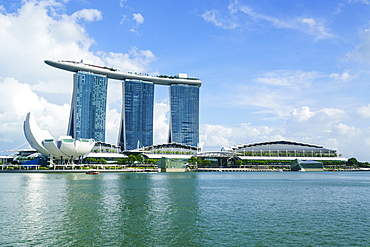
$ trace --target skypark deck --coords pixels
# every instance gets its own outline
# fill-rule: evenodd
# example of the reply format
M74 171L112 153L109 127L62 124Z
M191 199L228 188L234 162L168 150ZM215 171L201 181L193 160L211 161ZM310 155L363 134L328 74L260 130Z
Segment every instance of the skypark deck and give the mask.
M113 68L111 68L100 66L82 63L82 62L60 60L56 61L50 60L43 61L50 66L65 70L72 72L84 71L107 76L107 78L111 79L122 80L138 80L150 82L161 85L182 84L191 85L200 87L202 82L196 78L185 78L174 76L165 76L161 75L157 77L129 72L125 73Z

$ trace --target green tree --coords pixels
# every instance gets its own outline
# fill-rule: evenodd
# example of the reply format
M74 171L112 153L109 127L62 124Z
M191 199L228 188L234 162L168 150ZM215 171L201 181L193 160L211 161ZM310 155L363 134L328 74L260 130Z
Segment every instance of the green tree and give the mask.
M97 163L102 164L106 164L107 162L105 159L101 158L97 160L96 159Z
M145 159L144 158L142 155L143 154L138 154L138 156L137 154L135 158L136 160L137 161L140 163L143 163Z
M147 164L157 164L155 163L159 160L153 159L146 159L145 162Z
M126 159L116 159L116 163L119 164L126 164Z
M235 165L240 166L244 163L243 162L242 160L235 160Z
M209 160L202 160L202 164L206 166L209 166L211 163L211 161Z
M129 164L133 164L136 160L136 157L133 155L129 155L127 159L127 160Z
M348 159L347 164L347 166L354 166L354 167L358 166L359 163L356 158L352 157L353 158Z
M98 161L94 158L87 158L86 157L85 162L89 164L95 163Z
M198 159L194 156L190 156L192 157L188 160L189 163L194 165L197 164Z

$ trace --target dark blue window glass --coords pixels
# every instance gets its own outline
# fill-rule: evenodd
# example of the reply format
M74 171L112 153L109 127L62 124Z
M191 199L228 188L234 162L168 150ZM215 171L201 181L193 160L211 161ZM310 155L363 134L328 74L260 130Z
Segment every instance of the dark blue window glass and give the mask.
M171 113L170 118L170 129L169 142L179 143L194 146L198 146L199 140L199 87L195 86L185 85L170 85L170 109Z
M124 100L120 133L119 138L119 144L123 150L130 150L145 146L149 146L153 144L153 122L154 100L154 84L147 82L130 80L124 81Z
M83 138L92 138L96 141L104 142L105 140L106 107L107 97L107 89L108 81L107 77L86 72L77 72L74 77L74 86L72 98L71 111L68 130L67 134L76 139Z

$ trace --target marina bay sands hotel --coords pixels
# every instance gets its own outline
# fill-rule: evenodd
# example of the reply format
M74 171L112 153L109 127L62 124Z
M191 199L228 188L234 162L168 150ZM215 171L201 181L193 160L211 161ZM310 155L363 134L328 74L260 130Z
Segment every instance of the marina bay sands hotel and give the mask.
M96 141L105 142L106 108L108 79L122 80L122 109L119 134L118 137L118 144L122 150L132 150L138 148L138 143L142 146L149 146L153 145L153 123L154 101L154 84L164 85L169 86L170 111L168 143L178 143L198 147L199 139L199 89L201 85L201 80L194 78L188 78L186 74L179 73L176 77L160 76L156 77L133 73L124 73L115 69L72 61L60 61L44 60L48 65L75 73L70 115L67 134L75 139L84 138L92 138Z

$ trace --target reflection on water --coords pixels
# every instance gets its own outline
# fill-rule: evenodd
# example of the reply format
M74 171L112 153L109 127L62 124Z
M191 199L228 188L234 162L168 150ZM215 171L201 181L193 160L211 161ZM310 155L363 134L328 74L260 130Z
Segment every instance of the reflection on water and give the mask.
M0 174L0 224L2 228L0 246L173 246L365 246L370 245L367 234L370 229L368 206L370 202L370 173L363 172L353 173L310 173L118 173L102 174L98 176L88 176L84 174Z
M31 242L36 245L43 244L47 244L49 240L43 237L49 235L54 231L58 231L61 222L63 222L63 210L59 209L64 200L64 192L59 190L56 195L53 191L64 184L65 180L55 180L53 184L49 184L50 175L42 174L23 174L18 176L11 175L12 180L6 180L3 176L0 184L2 201L0 211L1 218L0 223L5 232L17 238L7 238L5 243L11 246L18 243L24 243Z

